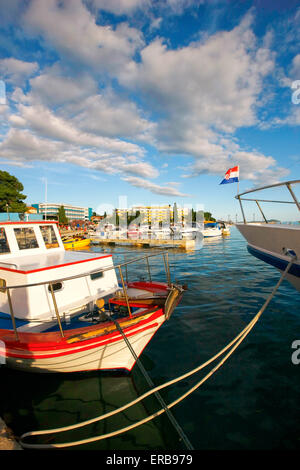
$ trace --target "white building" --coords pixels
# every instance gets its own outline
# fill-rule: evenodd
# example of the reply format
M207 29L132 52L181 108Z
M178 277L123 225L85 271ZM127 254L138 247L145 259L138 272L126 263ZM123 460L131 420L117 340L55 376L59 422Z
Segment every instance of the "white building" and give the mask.
M117 213L120 217L127 213L133 214L139 211L140 215L140 224L157 224L159 223L168 224L174 219L173 206L169 205L161 205L159 206L134 206L130 209L117 209ZM191 214L190 209L187 208L177 207L177 220L180 222L184 220L187 221L191 218Z
M38 213L42 214L45 219L57 218L59 209L62 205L64 207L66 216L70 220L87 220L85 221L91 220L92 214L93 213L92 208L74 206L67 204L62 203L58 204L54 203L41 203L37 204L32 204L32 206L36 208Z

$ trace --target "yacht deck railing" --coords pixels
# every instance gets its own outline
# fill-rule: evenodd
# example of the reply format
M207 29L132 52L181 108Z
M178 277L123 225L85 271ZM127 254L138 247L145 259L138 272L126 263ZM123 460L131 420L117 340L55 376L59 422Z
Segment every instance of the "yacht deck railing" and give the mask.
M247 222L243 208L242 201L255 201L263 217L265 223L269 223L263 211L259 202L267 202L278 203L295 204L300 212L300 203L297 198L291 186L294 184L299 184L300 180L292 180L294 181L289 181L261 187L246 191L242 193L236 195L235 198L239 200L240 205L244 223L247 224ZM255 192L276 187L280 187L281 186L285 186L288 190L294 201L271 200L254 198L242 198L241 196Z

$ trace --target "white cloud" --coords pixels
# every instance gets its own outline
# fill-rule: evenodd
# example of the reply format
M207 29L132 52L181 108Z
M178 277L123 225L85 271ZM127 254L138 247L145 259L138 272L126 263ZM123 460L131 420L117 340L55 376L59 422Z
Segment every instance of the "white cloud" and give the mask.
M108 91L103 94L92 95L72 108L74 112L75 108L77 112L73 122L81 129L94 134L114 137L118 135L119 137L132 138L139 140L146 140L151 141L154 130L156 126L155 123L149 121L141 116L136 104Z
M44 69L42 73L30 80L31 91L28 96L32 102L40 103L50 107L64 105L75 102L80 102L87 97L97 92L97 85L95 80L89 75L83 71L76 76L69 70L63 70L61 66L56 63L51 67Z
M124 23L118 24L114 29L109 25L96 25L95 17L84 5L80 0L72 0L72 2L65 0L49 0L45 1L37 0L32 0L23 18L24 26L33 34L40 34L51 43L65 60L77 66L87 65L100 73L119 70L134 54L137 48L142 46L142 37L140 32Z
M193 165L185 169L189 170L189 173L184 175L186 177L197 176L195 175L206 173L224 175L228 168L239 165L240 169L240 180L250 180L257 183L272 184L277 182L282 178L286 177L289 173L288 169L282 168L276 166L276 161L273 157L264 155L258 152L252 151L253 152L236 149L232 152L230 152L224 147L223 155L215 158L213 154L204 159L196 159Z
M173 183L168 183L168 186L162 186L149 181L142 178L130 176L128 177L122 177L123 180L136 187L145 189L157 194L169 196L187 197L191 196L190 195L179 192L176 188Z
M10 158L12 162L20 162L28 160L48 160L52 161L59 160L58 154L61 147L57 143L45 139L41 139L35 136L27 130L20 130L12 128L9 131L4 140L0 145L0 157L5 158Z
M272 71L274 64L271 52L267 48L258 48L247 17L242 23L231 31L220 32L209 38L204 42L198 42L183 48L174 50L168 49L161 39L156 40L141 51L141 63L130 61L120 74L120 80L126 86L139 89L149 101L153 102L157 109L169 117L180 116L190 116L200 123L212 126L220 130L233 132L237 127L253 125L256 121L256 114L257 98L262 90L262 78Z
M149 178L153 178L158 176L158 172L151 164L140 159L127 157L126 154L114 153L115 149L108 148L106 152L101 148L90 148L84 147L64 141L59 141L40 137L27 130L11 128L0 146L0 158L10 159L11 164L22 165L30 161L42 161L71 163L83 167L87 169L100 171L109 174L134 175Z
M297 79L300 80L300 54L297 54L293 59L292 63L291 76L292 79L297 80Z
M282 118L274 118L271 122L269 126L269 127L274 126L287 126L285 125L292 126L300 126L300 106L299 104L297 105L291 105L291 109L289 114L286 116ZM299 93L297 96L300 97Z
M175 50L168 47L161 39L157 39L141 50L141 59L139 63L130 61L120 74L120 82L131 89L138 89L143 95L145 102L150 103L159 114L160 120L154 132L157 148L161 151L171 154L188 155L194 157L194 164L186 167L185 177L203 173L222 173L228 169L233 161L240 161L245 167L250 176L269 169L269 176L277 174L276 161L270 157L252 152L243 152L234 136L234 132L241 127L253 126L259 122L257 115L260 105L260 96L264 91L264 78L273 71L275 66L275 57L270 48L271 35L266 35L260 45L252 30L253 14L248 14L239 25L230 31L223 31L184 47Z
M153 10L157 10L161 12L166 11L170 14L180 15L185 10L191 7L197 7L205 2L202 0L155 0L157 1L149 0L89 0L88 4L103 11L107 11L116 15L133 14L138 11L142 11L147 14Z
M137 10L145 7L150 6L151 2L150 0L92 0L90 2L93 6L102 10L110 12L117 15L129 14Z
M27 106L20 104L18 108L20 114L12 114L9 119L10 122L13 126L23 128L29 128L40 136L67 143L81 146L96 147L104 151L118 154L123 153L127 154L131 153L135 153L139 155L143 155L143 149L137 145L117 139L111 139L106 137L98 136L83 132L78 129L68 121L60 117L41 105L31 106Z
M265 77L274 71L274 55L271 50L271 34L258 41L252 30L253 17L249 13L232 31L222 31L177 49L168 46L161 37L145 46L143 33L123 22L112 26L101 24L102 16L96 9L108 11L117 15L150 10L149 23L152 28L161 26L161 16L154 19L154 4L145 0L83 0L32 0L20 21L33 38L42 37L41 46L53 48L60 58L54 65L47 66L37 75L38 65L34 62L23 62L11 58L9 63L0 61L15 85L19 84L10 97L13 101L14 111L7 119L12 127L0 146L0 156L20 163L31 160L65 161L91 170L119 175L130 184L158 194L184 196L174 183L157 184L147 180L158 176L158 170L147 159L146 144L150 144L157 150L167 154L194 157L194 164L185 166L185 176L207 173L223 174L232 163L239 164L247 179L263 178L263 174L272 179L286 171L277 168L274 158L252 151L243 151L233 134L238 128L257 125ZM172 15L192 6L192 0L157 1L155 12L160 13L168 8ZM296 74L300 62L298 54L293 61L291 70ZM21 81L29 77L30 89L22 88ZM299 122L298 110L294 110L293 119ZM138 104L131 100L131 95L138 99Z
M11 58L0 59L0 74L1 78L10 83L14 85L22 85L24 81L34 74L39 68L37 62L28 62L20 60L10 57Z

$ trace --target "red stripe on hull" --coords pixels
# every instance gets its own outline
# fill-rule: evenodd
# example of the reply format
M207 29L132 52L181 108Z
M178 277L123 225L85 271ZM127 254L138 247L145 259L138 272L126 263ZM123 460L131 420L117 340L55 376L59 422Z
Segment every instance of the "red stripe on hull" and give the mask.
M115 338L110 339L109 341L99 342L95 342L91 345L83 347L76 346L76 349L59 353L47 354L40 355L35 353L27 354L28 355L22 354L17 354L6 351L6 357L12 357L26 359L47 359L51 358L68 356L80 352L91 350L100 347L109 345L119 341L123 341L123 337L118 333L117 333ZM138 333L143 332L158 325L158 323L152 323L144 328L140 329L137 331L126 334L126 337L130 337L135 335Z
M99 324L92 327L66 331L66 337L62 339L59 332L51 333L19 333L20 341L9 340L8 335L1 335L4 330L0 330L0 337L5 342L6 350L6 357L22 358L26 359L38 359L65 356L79 352L96 348L114 343L123 339L118 331L107 334L96 337L72 343L67 343L66 340L75 335L90 332L99 329ZM158 322L152 323L164 314L162 309L158 309L151 317L124 329L124 333L129 337L158 325ZM40 342L27 342L23 340L27 338L31 340L31 336L39 338ZM57 341L41 341L44 339L43 338L55 335ZM10 332L9 337L14 336L14 332ZM62 352L55 352L62 349L67 350ZM26 350L29 354L24 354ZM40 353L45 352L45 354Z

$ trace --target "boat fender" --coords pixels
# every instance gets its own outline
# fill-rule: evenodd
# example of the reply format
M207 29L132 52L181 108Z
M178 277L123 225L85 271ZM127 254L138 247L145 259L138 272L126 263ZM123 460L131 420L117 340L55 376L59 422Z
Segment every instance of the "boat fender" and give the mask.
M183 291L182 286L172 285L164 306L164 310L165 316L167 320L169 319L173 311L177 305L179 301Z

